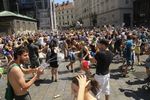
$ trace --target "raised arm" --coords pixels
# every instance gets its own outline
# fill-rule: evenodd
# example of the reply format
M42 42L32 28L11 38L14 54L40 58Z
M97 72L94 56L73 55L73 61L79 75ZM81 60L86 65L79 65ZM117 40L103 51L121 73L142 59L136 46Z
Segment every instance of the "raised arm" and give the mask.
M77 100L84 100L85 89L86 87L89 82L87 82L87 79L85 75L78 75L77 80L78 78L79 85L79 89L78 93Z

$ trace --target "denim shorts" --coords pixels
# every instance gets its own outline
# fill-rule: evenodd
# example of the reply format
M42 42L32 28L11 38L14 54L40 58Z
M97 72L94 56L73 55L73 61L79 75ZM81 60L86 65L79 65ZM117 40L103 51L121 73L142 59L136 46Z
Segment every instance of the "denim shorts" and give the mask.
M73 53L69 53L69 55L68 56L70 61L75 61L76 58L74 54Z

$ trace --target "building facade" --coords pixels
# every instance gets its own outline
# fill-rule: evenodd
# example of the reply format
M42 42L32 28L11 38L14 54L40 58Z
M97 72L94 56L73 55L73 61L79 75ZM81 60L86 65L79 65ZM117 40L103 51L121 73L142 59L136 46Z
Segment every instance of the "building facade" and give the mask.
M90 21L91 5L91 1L93 0L74 0L75 10L75 15L76 23L78 21L85 27L91 26L89 25L91 24Z
M36 15L39 22L39 29L42 30L55 30L56 28L56 20L55 9L54 0L35 0L36 10Z
M0 12L0 32L1 36L3 34L7 34L5 33L9 34L16 33L16 34L20 33L24 33L35 32L37 29L37 23L36 19L34 19L30 17L25 16L20 14L16 14L12 12L6 11L2 11L4 12Z
M66 1L68 2L64 2L61 4L55 4L56 10L56 16L57 24L58 28L62 28L69 27L73 26L75 22L73 21L75 21L74 17L75 19L74 8L74 4L72 2Z
M15 2L17 8L16 8L18 13L28 16L34 18L36 18L36 13L35 0L17 0L16 4Z
M35 13L35 9L34 0L0 0L0 11L5 11L3 10L10 11L16 13L17 13L29 16L33 18L36 18Z
M54 0L0 0L1 1L0 3L1 7L0 5L0 11L7 10L7 11L11 11L16 13L21 14L37 19L38 23L38 28L41 30L50 30L48 31L55 30L56 28L56 20L55 9Z
M150 0L135 0L134 3L134 7L133 5L134 11L133 9L134 13L134 25L139 26L143 25L144 26L150 26Z
M86 27L91 26L99 26L107 24L111 24L117 26L122 26L122 25L124 22L126 26L132 26L133 20L133 1L135 0L74 0L75 6L75 10L77 14L78 18L77 16L76 20L80 20L83 21L83 25Z

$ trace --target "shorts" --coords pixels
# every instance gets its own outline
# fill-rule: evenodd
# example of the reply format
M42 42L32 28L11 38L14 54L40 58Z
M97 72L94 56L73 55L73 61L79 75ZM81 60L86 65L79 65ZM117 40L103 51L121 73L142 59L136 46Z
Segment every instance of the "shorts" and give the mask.
M69 53L68 57L69 57L70 62L75 62L76 58L74 54L70 53Z
M92 57L95 57L96 53L91 51L90 54Z
M95 79L99 84L101 87L97 95L99 97L101 93L104 93L106 95L110 95L110 85L109 81L110 77L110 74L102 75L98 75L96 73L94 77Z
M18 96L16 95L14 96L15 100L31 100L31 97L28 91L25 95Z
M130 53L132 54L128 54L126 57L127 65L132 65L133 62L134 64L135 58L135 53Z

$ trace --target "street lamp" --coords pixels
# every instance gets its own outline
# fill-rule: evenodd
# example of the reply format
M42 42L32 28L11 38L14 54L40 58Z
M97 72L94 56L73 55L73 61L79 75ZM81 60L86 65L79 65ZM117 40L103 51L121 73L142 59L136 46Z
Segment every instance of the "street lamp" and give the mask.
M18 15L19 13L19 6L18 2L16 2L17 10Z

